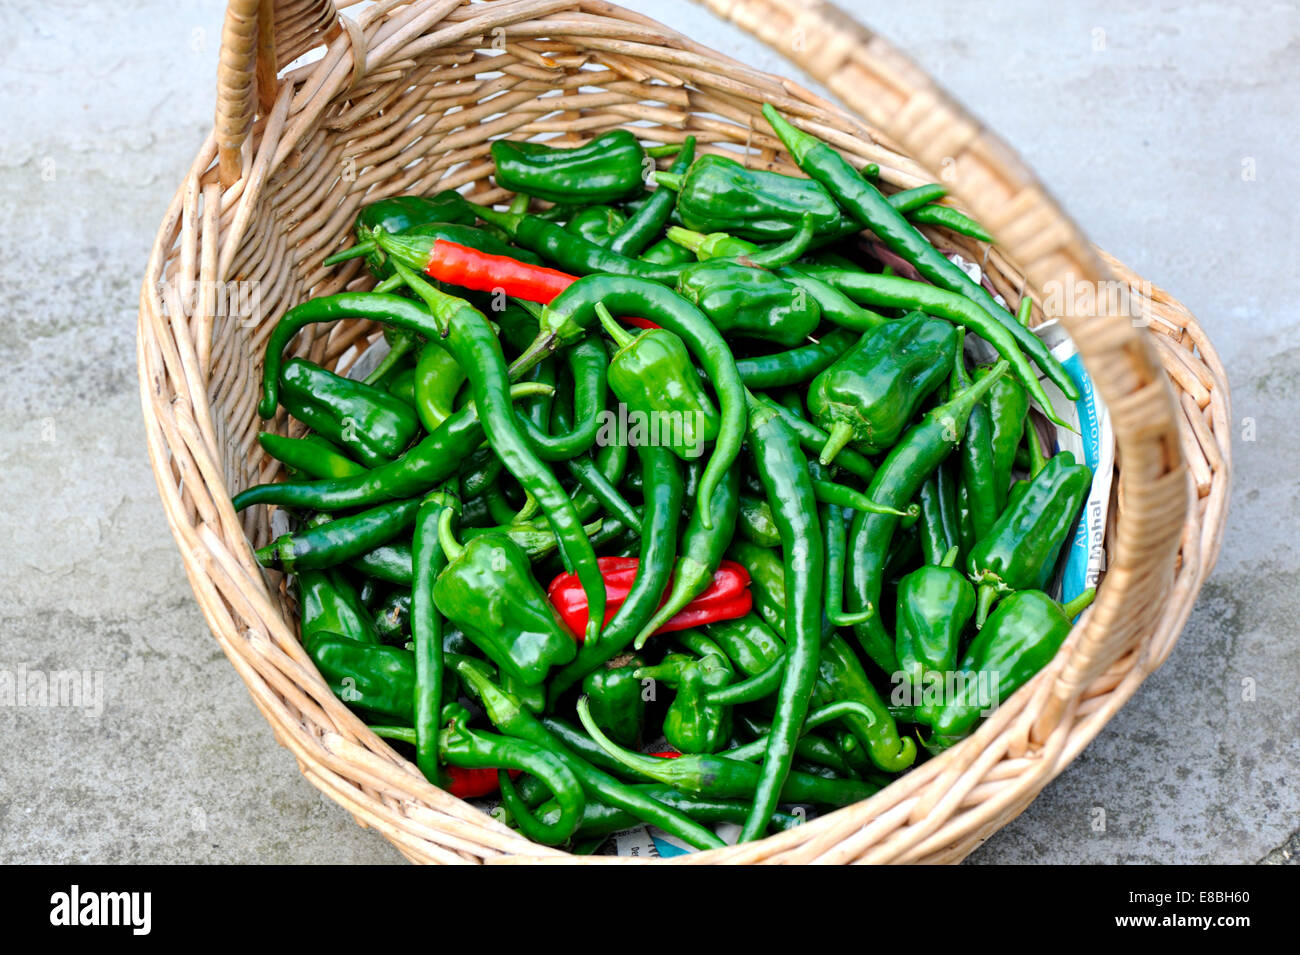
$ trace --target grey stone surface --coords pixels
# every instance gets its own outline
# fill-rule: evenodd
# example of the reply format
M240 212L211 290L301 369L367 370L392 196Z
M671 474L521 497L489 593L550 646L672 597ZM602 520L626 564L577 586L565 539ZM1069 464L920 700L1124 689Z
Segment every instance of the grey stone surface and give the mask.
M400 857L302 780L289 753L280 749L204 626L166 528L145 453L134 368L137 286L159 218L210 124L222 3L142 0L97 6L16 1L0 6L0 300L4 307L0 512L0 670L89 671L102 676L103 712L97 718L73 707L0 706L0 726L10 757L0 778L0 861L384 862ZM1082 755L1026 812L975 853L972 862L1238 862L1295 860L1298 808L1300 651L1297 647L1300 488L1295 396L1300 386L1300 278L1297 268L1296 98L1300 69L1300 16L1294 3L1079 3L1065 7L1030 2L875 4L854 0L844 5L899 44L1018 149L1096 241L1189 305L1215 340L1233 381L1236 470L1231 522L1219 566L1172 657ZM630 3L749 63L779 71L783 61L683 0Z

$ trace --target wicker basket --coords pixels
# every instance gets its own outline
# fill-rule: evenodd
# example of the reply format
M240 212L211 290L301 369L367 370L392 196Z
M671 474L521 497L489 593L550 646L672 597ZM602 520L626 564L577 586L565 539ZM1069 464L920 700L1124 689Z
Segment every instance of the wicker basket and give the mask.
M250 550L270 535L264 508L237 517L229 493L277 473L257 444L256 396L265 337L280 314L303 299L367 282L358 268L324 270L322 255L343 243L360 203L388 195L465 186L483 203L507 198L490 181L489 139L561 132L578 139L624 124L651 141L677 141L694 132L704 151L739 151L751 165L793 169L758 112L765 100L857 161L879 163L885 183L906 188L942 176L954 194L1000 241L990 250L946 236L944 244L968 251L1013 306L1024 293L1043 303L1041 290L1114 278L1136 287L1141 280L1085 240L1012 153L886 43L819 0L707 0L707 6L779 49L833 92L856 116L783 79L750 69L632 12L596 0L384 0L348 19L328 0L230 0L223 37L216 123L165 215L144 277L139 318L139 374L152 466L190 581L214 634L303 775L415 862L579 861L531 842L429 783L333 697L298 643L293 608L279 576L259 569ZM684 857L689 862L956 862L1017 814L1069 763L1168 654L1219 551L1229 483L1228 386L1217 356L1191 314L1164 292L1143 284L1143 323L1118 315L1062 315L1112 416L1118 444L1117 495L1107 536L1108 568L1096 603L1053 662L961 745L919 767L870 799L761 842ZM299 338L300 351L325 364L347 366L377 329L351 322L311 328ZM323 45L323 57L281 74L290 62Z

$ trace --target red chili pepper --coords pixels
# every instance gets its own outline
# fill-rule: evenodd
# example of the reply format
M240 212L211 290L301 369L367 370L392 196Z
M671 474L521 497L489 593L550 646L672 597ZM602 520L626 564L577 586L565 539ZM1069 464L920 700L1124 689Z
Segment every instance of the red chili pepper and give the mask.
M425 270L426 274L439 281L478 291L491 292L501 289L508 296L547 305L577 279L573 276L550 268L521 262L509 257L485 253L460 244L437 238L433 243ZM643 328L659 328L657 324L641 318L629 317L621 319L627 324Z
M498 779L498 770L490 768L468 768L453 766L445 766L444 769L450 781L446 789L448 793L462 799L483 797L497 792L499 788ZM509 770L510 778L517 778L522 772L518 770Z
M750 576L743 566L730 561L722 561L709 587L654 632L659 633L673 632L713 622L741 617L752 609L752 596L749 590ZM562 573L553 580L548 589L548 597L560 616L581 643L588 619L586 594L576 576L570 573ZM602 557L597 560L606 588L606 612L604 624L608 624L626 599L636 577L638 559L631 557ZM671 586L671 579L665 589L665 597Z

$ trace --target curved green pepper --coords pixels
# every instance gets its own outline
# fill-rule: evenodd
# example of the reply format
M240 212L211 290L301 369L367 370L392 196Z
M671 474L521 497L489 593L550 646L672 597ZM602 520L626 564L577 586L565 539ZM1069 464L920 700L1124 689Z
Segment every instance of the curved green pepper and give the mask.
M544 143L497 140L491 144L491 154L496 167L495 178L501 188L556 203L573 204L611 203L630 197L644 188L646 152L634 135L625 129L614 129L574 148L553 147Z
M1021 590L1001 602L974 639L964 655L953 697L940 703L924 705L917 710L916 721L930 728L934 735L926 744L932 751L944 749L968 735L979 720L1032 678L1056 653L1070 632L1072 621L1093 599L1096 591L1089 589L1064 607L1039 590Z
M542 683L552 666L561 666L574 658L577 648L576 640L555 611L531 571L530 562L522 549L505 535L490 534L474 538L461 546L451 535L449 509L440 525L440 539L449 561L434 585L433 597L437 609L506 674L525 686Z
M949 376L957 343L957 330L947 322L916 314L881 326L870 332L813 380L806 400L817 424L830 434L819 460L826 466L847 443L856 442L859 450L870 455L891 449L912 420L924 399Z
M928 674L948 675L955 667L962 633L974 614L976 599L974 588L961 572L953 567L958 549L952 546L941 564L923 566L903 577L897 588L895 628L896 651L902 676L912 687L921 687Z
M697 305L724 335L763 339L788 347L800 344L815 330L820 320L820 309L816 298L770 272L723 260L711 259L686 267L679 277L677 291Z
M718 411L702 386L685 345L678 336L663 328L645 330L635 335L618 325L603 306L597 306L600 320L618 348L608 365L608 382L610 389L632 412L640 415L642 427L658 432L647 437L650 442L670 447L683 461L698 458L703 452L705 443L717 439L720 420Z
M293 473L316 479L351 477L364 473L366 468L352 460L325 438L314 434L301 438L291 438L270 432L259 432L258 442L267 453L284 464Z
M281 400L290 414L330 440L346 448L368 466L388 463L408 446L420 428L415 410L401 400L378 388L340 376L302 359L292 359L284 364L281 374Z
M455 410L455 400L467 378L464 371L453 357L437 343L427 342L421 347L413 374L413 392L415 409L425 429L432 434Z
M644 660L634 655L625 655L614 659L585 676L582 683L582 688L589 701L593 718L611 737L623 745L636 746L640 740L646 709L642 682L636 671L644 665Z
M1024 491L1019 493L997 521L987 536L974 545L967 560L967 572L979 589L977 625L982 625L993 602L1001 595L1018 590L1041 589L1045 587L1054 569L1062 547L1074 526L1079 510L1091 487L1092 471L1088 466L1076 463L1070 452L1062 452L1051 459Z

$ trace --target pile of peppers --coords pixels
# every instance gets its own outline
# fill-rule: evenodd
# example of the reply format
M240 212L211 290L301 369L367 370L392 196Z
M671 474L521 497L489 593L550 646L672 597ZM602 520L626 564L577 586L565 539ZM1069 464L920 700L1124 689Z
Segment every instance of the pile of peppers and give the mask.
M894 192L767 107L764 115L805 176L753 170L721 154L697 154L695 139L649 149L623 129L576 146L498 141L492 147L498 185L516 196L506 209L477 205L457 192L378 199L357 214L353 245L327 258L355 281L368 268L375 288L309 299L284 314L267 339L260 416L296 419L260 436L261 448L284 465L282 479L242 490L233 505L281 508L292 528L255 552L262 565L292 575L304 646L330 690L378 734L406 751L430 781L458 796L499 798L499 816L534 841L594 853L618 830L649 823L700 849L724 844L714 827L733 822L747 841L868 797L912 766L957 743L1054 656L1092 591L1062 606L1047 593L1092 481L1090 468L1051 448L1053 414L1039 376L1076 398L1077 385L1027 327L1028 313L1012 314L930 242L945 229L987 241L980 226L944 204L940 185ZM337 375L292 347L304 327L361 318L381 326L389 349L364 379ZM971 362L966 344L977 337L999 355L993 364Z

